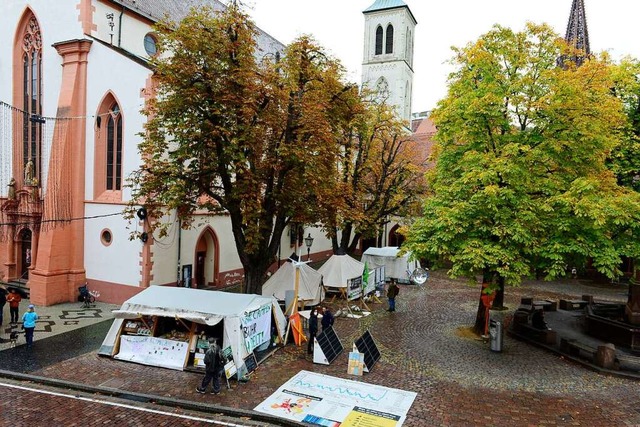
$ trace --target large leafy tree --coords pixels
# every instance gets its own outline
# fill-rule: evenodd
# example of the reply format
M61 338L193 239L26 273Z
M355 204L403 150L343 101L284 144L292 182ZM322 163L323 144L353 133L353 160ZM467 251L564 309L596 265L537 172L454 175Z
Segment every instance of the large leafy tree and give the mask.
M612 95L611 67L606 62L593 58L579 68L568 63L562 68L556 65L557 58L568 49L548 26L529 24L521 33L497 26L473 43L455 51L456 71L450 76L448 93L432 116L437 126L436 166L428 178L432 195L426 199L423 215L409 232L407 247L420 257L441 257L451 261L450 275L472 277L481 273L487 291L518 284L534 271L548 279L565 275L567 260L590 260L596 269L609 276L616 276L621 255L636 255L639 249L637 238L640 201L636 193L619 186L605 162L609 154L620 142L625 119L620 101ZM475 330L483 330L485 310L480 302ZM502 306L500 291L493 305Z
M333 204L331 209L327 211L323 219L325 228L332 239L334 252L354 252L361 238L371 238L376 236L381 226L393 216L407 216L412 212L425 189L424 175L427 156L403 123L386 104L373 101L364 93L360 107L348 123L345 123L338 135L341 147L335 193L340 195L340 200Z
M245 272L245 291L259 293L265 272L275 259L282 234L292 218L299 222L315 222L314 204L328 203L332 191L338 145L334 134L343 115L347 114L358 91L342 82L343 68L309 38L303 37L293 43L282 53L265 55L257 50L255 26L234 1L224 12L216 12L207 8L193 10L181 23L166 23L158 28L160 52L154 61L157 95L145 110L149 118L144 139L140 146L145 163L133 180L134 196L132 204L144 204L154 218L161 218L174 211L188 227L194 212L226 213L230 220L237 251ZM153 224L163 234L168 224L159 220Z

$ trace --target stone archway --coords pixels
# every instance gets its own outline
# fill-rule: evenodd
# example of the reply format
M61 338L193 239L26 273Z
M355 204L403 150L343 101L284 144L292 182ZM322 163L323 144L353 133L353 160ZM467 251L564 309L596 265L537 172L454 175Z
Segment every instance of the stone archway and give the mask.
M201 232L196 244L195 249L193 280L193 287L198 288L204 288L218 285L219 261L219 244L218 239L212 228L208 227Z
M19 281L27 281L29 278L29 269L32 263L32 232L28 228L23 230L19 233L17 247L18 270L17 271L19 275Z
M389 246L396 247L400 247L403 243L405 241L405 237L402 235L398 233L400 226L397 224L391 228L388 237Z

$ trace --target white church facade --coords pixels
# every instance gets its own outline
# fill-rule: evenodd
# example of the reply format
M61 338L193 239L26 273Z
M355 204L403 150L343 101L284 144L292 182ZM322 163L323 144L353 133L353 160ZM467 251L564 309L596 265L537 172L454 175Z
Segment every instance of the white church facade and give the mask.
M137 149L146 119L140 111L152 94L152 70L148 62L155 53L154 24L166 14L177 21L187 14L191 6L207 4L219 9L225 6L216 0L3 0L0 18L0 114L0 282L22 282L29 287L32 303L45 306L77 299L78 287L86 283L101 294L101 301L119 303L152 285L207 287L222 287L243 281L243 273L227 216L200 214L189 230L182 230L176 218L168 236L160 238L149 233L142 239L130 239L131 231L145 232L150 228L143 210L131 221L121 214L132 196L126 179L144 163ZM365 11L366 33L377 28L371 19L378 19L388 37L389 24L395 27L391 54L371 55L366 75L377 80L383 78L390 83L390 91L404 109L410 109L412 51L407 50L406 30L412 32L416 22L407 6L380 11ZM280 253L284 260L301 246L304 257L304 235L314 237L312 254L318 259L328 256L332 245L319 228L310 228L283 235ZM258 48L266 54L284 49L282 44L260 30ZM375 49L376 35L364 49Z

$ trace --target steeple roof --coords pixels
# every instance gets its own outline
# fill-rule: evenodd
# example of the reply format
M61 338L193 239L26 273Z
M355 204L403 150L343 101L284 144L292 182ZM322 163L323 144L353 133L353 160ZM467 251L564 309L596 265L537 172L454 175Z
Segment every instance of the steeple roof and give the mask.
M571 11L566 33L565 40L572 45L585 53L584 57L588 57L591 54L585 10L584 0L573 0ZM584 58L576 58L579 66L585 59Z
M405 7L415 22L417 23L411 11L408 6L404 1L400 0L376 0L373 4L363 11L364 15L365 14L373 12L386 10Z

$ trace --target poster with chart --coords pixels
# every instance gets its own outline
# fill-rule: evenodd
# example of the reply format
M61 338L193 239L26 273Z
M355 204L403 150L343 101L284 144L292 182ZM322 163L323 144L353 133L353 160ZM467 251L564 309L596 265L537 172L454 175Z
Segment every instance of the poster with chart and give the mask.
M323 426L340 427L398 427L402 425L411 406L418 395L414 392L401 390L304 371L301 371L255 408L256 411L295 421Z
M117 359L153 366L158 366L178 370L182 370L184 366L188 350L188 343L160 338L144 336L132 336L122 335L120 338L120 350L118 354L114 356Z

